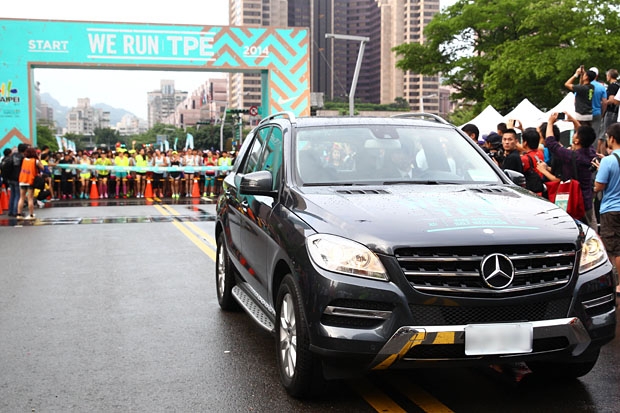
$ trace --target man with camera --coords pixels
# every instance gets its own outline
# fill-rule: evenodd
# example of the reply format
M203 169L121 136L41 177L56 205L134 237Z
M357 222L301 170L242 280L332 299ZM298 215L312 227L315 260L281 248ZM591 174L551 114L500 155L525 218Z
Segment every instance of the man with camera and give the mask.
M591 83L596 77L596 73L591 70L586 71L582 64L576 71L574 75L567 80L564 85L566 88L575 93L575 110L576 114L575 118L583 125L591 126L593 118L593 107L592 103L594 94L594 87ZM579 84L573 84L575 79L579 80Z
M598 225L593 204L593 195L591 161L596 155L595 149L592 146L596 139L596 134L593 128L588 125L583 125L576 119L566 112L561 115L573 123L575 131L570 149L563 147L559 142L553 131L553 126L558 119L560 114L552 112L547 123L545 145L553 156L557 158L562 164L561 180L576 179L580 184L584 203L585 213L584 222L592 228L596 230Z

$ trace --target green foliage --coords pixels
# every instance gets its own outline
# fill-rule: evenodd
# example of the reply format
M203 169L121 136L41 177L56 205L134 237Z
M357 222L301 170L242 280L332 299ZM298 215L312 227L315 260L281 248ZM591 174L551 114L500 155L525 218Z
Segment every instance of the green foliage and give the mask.
M604 72L615 65L620 57L620 17L617 11L620 4L620 0L611 0L607 2L592 2L588 0L480 0L474 1L460 0L434 17L425 30L426 44L403 44L393 48L400 59L397 64L399 68L426 75L442 74L446 83L458 89L453 98L474 102L476 113L491 103L499 112L507 113L526 97L541 109L549 109L560 101L567 92L563 85L579 65L598 67L604 81Z
M58 151L58 145L52 130L48 127L44 125L37 124L36 131L37 140L36 144L38 148L45 146L49 147L51 151Z
M116 142L120 141L120 136L118 131L110 128L95 128L94 131L95 138L94 141L97 146L105 145L109 148L115 146Z

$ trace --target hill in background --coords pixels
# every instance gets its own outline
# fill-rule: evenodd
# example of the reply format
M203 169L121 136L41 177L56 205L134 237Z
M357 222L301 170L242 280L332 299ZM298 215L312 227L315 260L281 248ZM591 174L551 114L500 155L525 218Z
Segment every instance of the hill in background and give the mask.
M53 108L55 121L58 126L64 128L66 127L66 118L67 114L71 109L71 107L63 106L52 96L48 93L41 93L41 101ZM124 109L113 107L104 103L98 103L96 104L92 104L93 107L110 112L110 127L115 126L126 115L136 116L134 114Z

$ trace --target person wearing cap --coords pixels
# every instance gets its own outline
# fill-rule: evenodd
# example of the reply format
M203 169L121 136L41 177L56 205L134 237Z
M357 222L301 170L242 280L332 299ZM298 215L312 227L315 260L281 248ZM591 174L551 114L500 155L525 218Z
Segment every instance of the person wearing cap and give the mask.
M594 79L591 83L594 87L594 92L592 100L592 126L596 133L598 139L603 139L604 133L605 132L602 126L602 115L606 109L606 89L604 85L598 81L598 76L599 72L597 67L592 67L588 70L595 73L596 75Z
M579 121L581 125L592 126L592 117L594 86L591 82L595 79L596 73L590 70L586 71L580 66L576 71L574 75L567 80L564 85L567 89L575 93L575 119ZM579 80L579 84L574 84L575 79Z

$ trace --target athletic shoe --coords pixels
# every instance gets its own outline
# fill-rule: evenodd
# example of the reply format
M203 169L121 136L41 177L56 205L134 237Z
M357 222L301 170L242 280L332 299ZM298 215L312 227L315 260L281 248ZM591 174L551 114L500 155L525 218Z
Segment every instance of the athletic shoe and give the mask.
M18 220L23 220L24 218L25 217L21 214L17 214L16 217Z
M30 215L24 218L24 220L35 220L35 215L33 214L34 215Z
M210 194L210 197L215 197L215 195L212 191Z
M207 192L204 192L203 195L203 197L207 197Z
M43 208L45 204L45 203L39 200L37 200L37 204L39 208Z
M104 197L107 198L108 198L108 194L106 193L104 193Z

